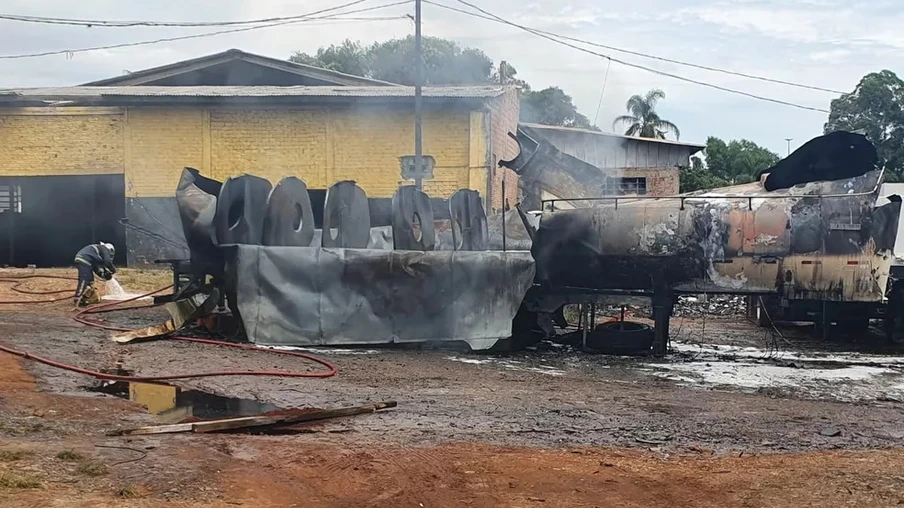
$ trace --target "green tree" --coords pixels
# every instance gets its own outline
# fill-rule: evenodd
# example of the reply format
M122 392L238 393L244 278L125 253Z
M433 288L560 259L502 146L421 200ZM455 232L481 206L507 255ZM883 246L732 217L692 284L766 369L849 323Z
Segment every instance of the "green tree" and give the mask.
M298 52L294 53L289 60L294 62L328 69L357 76L369 76L371 71L368 52L360 43L345 39L341 44L319 48L314 55Z
M680 139L680 131L675 124L660 117L655 110L658 101L665 98L665 93L658 89L652 89L644 96L634 95L627 101L626 106L629 114L617 117L612 124L615 130L619 124L628 126L624 135L658 139L665 139L667 134L671 132L675 134L676 139Z
M890 181L904 181L904 82L889 69L876 73L870 73L863 77L852 93L845 94L831 102L828 120L824 128L825 133L841 130L864 132L867 138L876 146L880 161L884 161L887 172L887 176Z
M359 75L405 85L415 84L414 45L413 35L402 39L394 39L364 47L360 43L347 40L340 44L318 49L314 55L297 52L290 57L290 61L323 67L351 74ZM432 37L424 37L422 41L425 85L450 85L485 84L493 82L495 68L492 60L481 51L473 48L462 48L453 41Z
M525 122L587 129L600 130L593 126L587 117L577 111L571 97L558 87L550 87L539 91L526 90L522 92L521 111L521 120Z
M429 85L474 85L501 83L520 86L522 95L521 121L598 130L587 117L578 112L571 97L558 87L551 87L534 92L527 82L517 77L517 71L513 65L503 62L497 67L489 57L478 49L463 48L453 41L432 37L424 37L423 44L425 83ZM376 43L366 46L348 39L340 44L320 48L313 54L296 52L288 59L291 61L405 85L413 85L415 77L413 50L413 36Z
M701 190L706 190L721 187L728 186L729 182L722 178L713 175L705 166L702 160L698 157L691 157L691 165L679 168L679 192L683 193Z
M711 136L707 140L705 152L707 169L710 174L731 184L747 183L755 180L757 174L762 170L772 166L780 160L779 155L748 140L733 140L727 143L716 137Z

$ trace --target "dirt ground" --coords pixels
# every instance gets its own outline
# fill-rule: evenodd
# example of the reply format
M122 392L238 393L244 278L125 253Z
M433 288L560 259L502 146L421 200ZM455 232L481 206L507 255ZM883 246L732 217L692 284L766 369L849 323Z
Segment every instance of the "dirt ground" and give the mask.
M173 506L180 507L537 506L716 507L739 506L904 506L904 395L904 365L896 354L874 348L873 340L816 343L799 330L785 330L778 340L738 318L675 320L673 354L665 360L588 355L556 344L544 344L537 350L501 356L444 350L336 349L314 352L337 365L340 375L329 379L207 378L178 383L179 387L272 403L280 407L339 407L381 400L398 400L398 409L302 427L283 435L224 434L108 437L109 431L154 423L156 418L134 402L96 392L98 381L0 353L0 506ZM57 304L0 306L0 344L91 369L122 369L141 376L228 369L316 369L294 358L165 340L124 346L111 343L109 334L71 321L68 300ZM126 272L118 279L129 292L141 292L168 284L166 272ZM156 309L104 315L111 323L139 326L164 320L166 313ZM34 289L68 288L70 283L36 280L27 284ZM22 299L6 285L0 286L0 300Z

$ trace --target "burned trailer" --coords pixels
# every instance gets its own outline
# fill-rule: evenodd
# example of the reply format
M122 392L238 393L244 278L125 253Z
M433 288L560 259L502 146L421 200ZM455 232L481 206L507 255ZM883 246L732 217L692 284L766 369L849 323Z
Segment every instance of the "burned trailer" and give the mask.
M677 294L719 293L751 295L767 304L761 310L781 320L783 308L793 310L817 304L830 312L842 304L852 311L872 311L885 303L900 212L900 198L877 205L883 171L874 169L860 175L827 181L811 181L767 192L759 182L668 197L623 196L550 200L543 203L545 211L568 202L570 209L544 212L532 243L537 285L527 296L526 306L545 313L561 303L594 302L603 296L623 298L651 298L655 323L654 353L664 354L668 342L668 323Z
M372 228L366 192L352 181L337 182L327 192L321 228L316 229L308 190L301 180L289 176L273 187L267 180L251 175L239 175L220 184L202 177L195 169L185 168L176 196L191 254L190 266L195 283L169 298L182 300L224 294L230 313L250 343L275 346L316 346L438 342L457 341L466 343L474 350L488 349L511 335L513 319L534 277L534 263L528 251L487 251L487 219L479 196L473 191L459 191L447 202L454 240L443 245L447 250L436 250L432 205L423 192L412 187L400 186L392 202L392 221L388 235L384 228Z

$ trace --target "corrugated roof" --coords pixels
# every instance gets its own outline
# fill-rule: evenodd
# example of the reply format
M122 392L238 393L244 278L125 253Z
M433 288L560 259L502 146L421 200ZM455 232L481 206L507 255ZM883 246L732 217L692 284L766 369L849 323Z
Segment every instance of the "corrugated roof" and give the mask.
M550 130L576 132L601 136L624 139L641 142L660 143L702 149L706 147L706 144L690 143L677 141L629 136L586 129L574 128L531 123L522 123L520 124L536 130Z
M351 98L362 97L385 98L401 98L414 96L414 87L402 86L79 86L75 87L55 87L0 89L0 97L43 100L75 98L130 97L197 97L201 98L234 97L320 97ZM505 91L504 86L459 86L437 87L423 87L423 97L430 98L487 99L502 95Z

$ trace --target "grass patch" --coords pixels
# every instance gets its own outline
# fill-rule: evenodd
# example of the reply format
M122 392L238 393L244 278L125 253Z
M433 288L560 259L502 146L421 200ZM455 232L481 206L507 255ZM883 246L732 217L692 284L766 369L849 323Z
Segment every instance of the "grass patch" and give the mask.
M0 462L11 462L15 461L20 460L25 457L33 455L33 452L27 451L16 451L0 450Z
M81 464L76 470L77 473L93 477L105 476L109 471L107 466L103 463L98 461L92 461Z
M134 499L138 498L143 497L141 490L137 487L133 485L128 486L124 487L118 491L117 495L122 498L129 499Z
M4 473L5 474L0 474L0 488L17 489L33 489L40 488L41 485L39 481L30 477L22 477Z
M72 450L66 450L59 452L56 456L56 458L63 461L80 461L84 459L83 455L79 454L79 453Z

